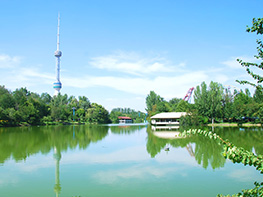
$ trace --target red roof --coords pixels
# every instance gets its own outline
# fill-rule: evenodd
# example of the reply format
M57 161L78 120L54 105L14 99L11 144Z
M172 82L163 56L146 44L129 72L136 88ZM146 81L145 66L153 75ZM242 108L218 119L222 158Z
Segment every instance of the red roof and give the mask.
M131 118L129 117L119 116L118 119L122 119L131 120Z

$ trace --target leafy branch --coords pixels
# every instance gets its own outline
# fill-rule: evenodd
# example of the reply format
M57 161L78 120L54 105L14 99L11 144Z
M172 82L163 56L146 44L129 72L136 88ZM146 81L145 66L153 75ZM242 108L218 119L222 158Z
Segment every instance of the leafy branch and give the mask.
M263 81L263 77L257 74L256 74L249 69L252 67L257 67L257 68L262 70L263 68L263 61L262 63L263 55L263 44L261 39L257 39L256 41L258 45L257 49L258 55L253 56L258 60L262 60L261 61L259 64L255 63L245 62L239 59L236 60L242 65L242 66L246 68L247 73L257 82L255 83L254 83L244 80L236 80L236 82L237 82L244 85L245 84L251 85L251 86L259 88L262 88L262 86L260 85ZM254 18L252 22L252 27L247 27L247 32L254 32L261 35L263 34L263 18L254 19L256 18Z

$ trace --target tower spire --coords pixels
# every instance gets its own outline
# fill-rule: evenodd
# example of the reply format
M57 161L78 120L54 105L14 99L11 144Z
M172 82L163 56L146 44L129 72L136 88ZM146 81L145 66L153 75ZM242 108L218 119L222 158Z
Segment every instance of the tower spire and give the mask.
M58 13L58 21L57 34L57 51L59 51L59 44L60 46L59 40L60 32L59 34L60 24L60 13Z
M58 14L58 20L57 37L57 50L55 51L56 63L56 82L54 82L53 87L55 90L55 95L54 93L55 97L59 93L61 88L62 88L62 85L60 81L60 57L62 56L62 52L59 50L60 40L59 42L60 34L59 32L60 28L60 14Z

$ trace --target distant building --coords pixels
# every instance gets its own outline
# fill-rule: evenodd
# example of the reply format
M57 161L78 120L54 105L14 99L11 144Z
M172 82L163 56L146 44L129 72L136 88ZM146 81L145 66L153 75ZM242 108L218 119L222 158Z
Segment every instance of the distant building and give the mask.
M129 117L119 116L118 119L119 119L119 123L122 124L129 123L133 123L133 120Z
M180 119L183 115L184 116L188 114L185 112L167 112L163 113L160 113L155 115L151 117L151 123L154 127L154 130L159 129L175 129L179 128L180 123Z

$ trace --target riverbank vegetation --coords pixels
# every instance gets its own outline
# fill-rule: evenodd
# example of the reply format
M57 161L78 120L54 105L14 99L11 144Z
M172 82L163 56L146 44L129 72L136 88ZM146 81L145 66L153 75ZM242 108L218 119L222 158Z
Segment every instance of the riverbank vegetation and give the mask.
M227 87L225 87L221 84L213 81L208 85L204 82L199 86L196 87L194 93L194 103L189 103L181 99L175 98L168 101L164 100L161 96L152 91L148 95L146 99L147 111L150 116L163 112L180 112L184 111L189 113L189 116L182 118L182 123L187 124L192 124L196 125L200 124L217 123L221 123L225 122L230 123L246 123L244 122L261 123L263 120L263 92L261 88L257 88L252 96L248 89L238 91L236 90L232 91Z
M87 97L83 96L78 97L78 99L73 96L64 95L60 94L56 96L52 97L47 93L42 93L41 95L29 91L25 88L21 88L14 91L7 90L4 86L0 86L0 126L11 126L34 125L64 124L71 124L74 122L77 124L83 124L87 123L96 124L116 122L116 118L114 114L118 114L120 116L130 115L138 122L142 122L145 115L144 113L129 109L123 109L113 110L110 114L103 106L96 103L91 103ZM137 118L138 114L140 113L142 118Z

